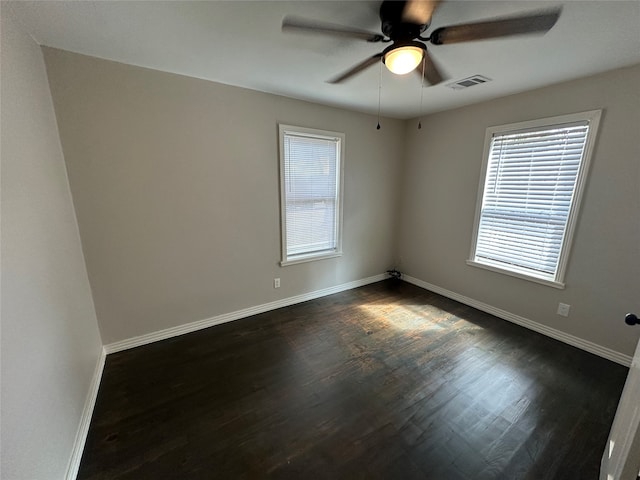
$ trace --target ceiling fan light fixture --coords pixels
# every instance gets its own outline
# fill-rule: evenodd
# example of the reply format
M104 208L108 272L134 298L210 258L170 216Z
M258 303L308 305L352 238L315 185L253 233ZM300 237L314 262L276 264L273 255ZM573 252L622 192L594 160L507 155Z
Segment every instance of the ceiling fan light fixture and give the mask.
M394 48L384 54L384 62L389 71L395 74L400 75L406 74L414 70L422 61L424 53L424 49L416 46L411 45L409 46L402 46Z

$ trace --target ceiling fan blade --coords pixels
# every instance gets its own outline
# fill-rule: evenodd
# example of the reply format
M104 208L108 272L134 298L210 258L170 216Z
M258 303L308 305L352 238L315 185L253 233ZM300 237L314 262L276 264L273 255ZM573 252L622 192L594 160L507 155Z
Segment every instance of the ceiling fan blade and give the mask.
M538 32L542 33L547 31L553 27L560 15L561 9L556 10L527 15L466 24L443 27L437 29L431 33L430 38L431 43L438 45L478 40Z
M432 17L435 10L442 0L408 0L405 5L402 15L402 21L419 25L430 25Z
M441 70L435 63L430 56L426 50L424 53L423 61L420 65L415 71L420 75L421 82L423 77L423 67L424 69L424 78L432 85L436 85L444 81L446 77Z
M292 17L285 17L282 24L282 31L296 31L315 34L320 34L345 37L365 40L369 42L378 42L384 39L383 35L368 31L340 25Z
M327 82L334 84L340 83L349 78L353 76L376 63L380 62L383 55L382 53L378 53L358 64L342 74L341 75L330 80Z

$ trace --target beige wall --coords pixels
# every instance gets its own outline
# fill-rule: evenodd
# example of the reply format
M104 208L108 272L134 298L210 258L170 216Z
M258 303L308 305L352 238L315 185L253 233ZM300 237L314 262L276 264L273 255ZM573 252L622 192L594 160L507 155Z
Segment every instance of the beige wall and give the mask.
M640 331L624 325L623 319L626 312L640 310L640 65L429 116L420 131L407 127L407 146L403 178L402 215L398 254L404 272L423 281L631 356ZM559 290L466 265L469 254L482 157L485 129L491 126L589 110L604 109L565 279L567 288ZM555 314L558 302L571 304L571 313L567 319Z
M1 478L9 480L64 479L90 385L102 348L85 267L44 64L40 47L18 27L2 4L1 41L1 125L1 281L2 285L1 308Z
M44 52L100 328L104 344L380 274L392 266L394 230L404 123L396 120L383 120L384 128L377 132L374 117L167 73L135 67L47 48ZM277 122L346 133L343 257L280 268L280 247ZM281 278L281 289L273 289L273 278Z

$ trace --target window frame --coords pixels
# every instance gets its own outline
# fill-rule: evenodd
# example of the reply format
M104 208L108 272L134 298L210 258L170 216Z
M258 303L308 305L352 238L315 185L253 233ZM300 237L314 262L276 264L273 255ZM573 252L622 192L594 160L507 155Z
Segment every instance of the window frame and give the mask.
M281 257L280 266L285 266L342 256L343 218L343 198L345 146L345 133L310 128L283 124L279 124L279 142L280 198L281 249ZM284 138L289 133L304 137L325 139L337 141L336 156L336 173L338 177L336 184L335 209L335 215L336 243L335 248L318 252L304 253L292 255L287 255L287 223L286 196L285 159Z
M560 289L566 288L564 281L576 226L595 144L602 110L593 110L576 113L490 127L486 129L483 154L483 159L476 202L476 209L471 241L471 247L469 259L465 262L469 265ZM572 200L568 215L556 271L554 278L550 280L532 275L523 268L513 267L509 269L498 262L480 261L476 258L476 253L479 229L491 146L494 136L520 132L526 130L546 129L546 128L584 121L588 122L588 130L583 154L578 171Z

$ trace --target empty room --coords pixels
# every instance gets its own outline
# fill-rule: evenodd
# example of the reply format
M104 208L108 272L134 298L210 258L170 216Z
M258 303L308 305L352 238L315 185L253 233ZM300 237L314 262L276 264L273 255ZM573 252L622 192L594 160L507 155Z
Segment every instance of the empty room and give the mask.
M482 1L308 1L1 1L1 326L0 477L7 480L188 479L569 479L636 480L640 466L640 321L640 1Z

